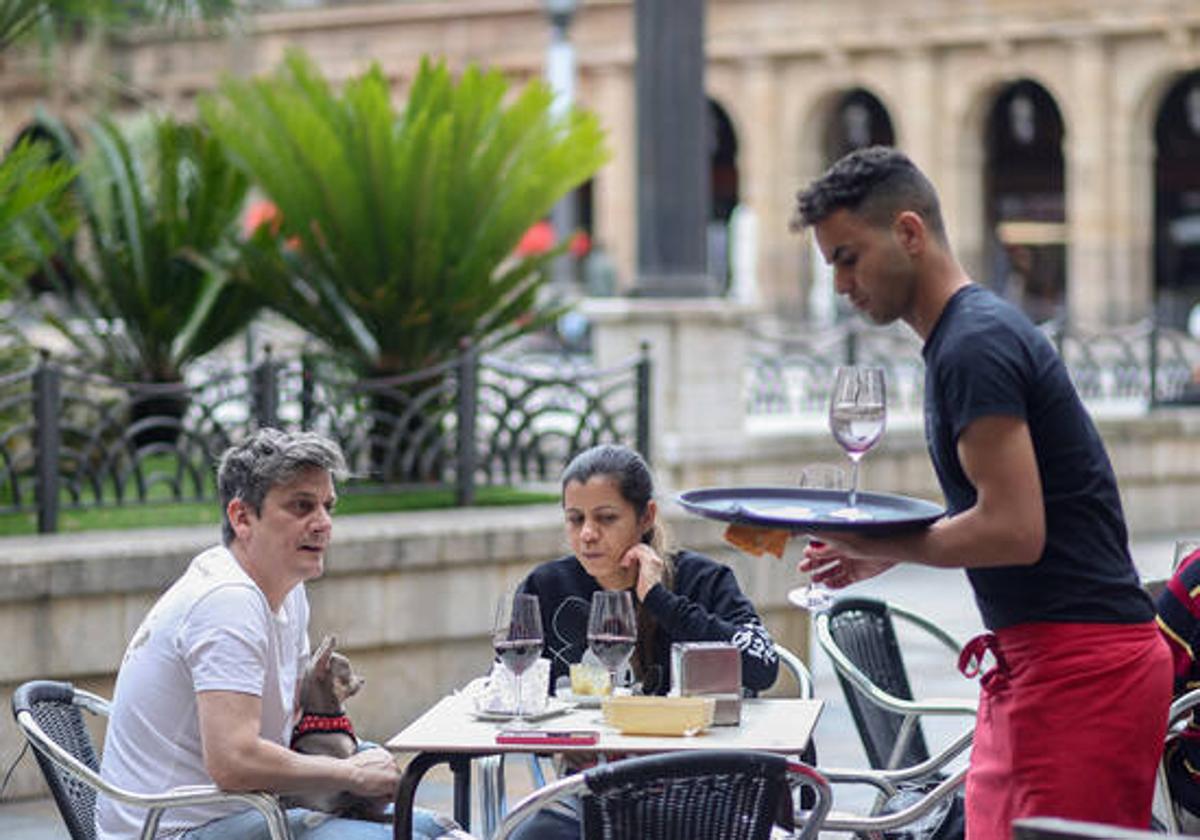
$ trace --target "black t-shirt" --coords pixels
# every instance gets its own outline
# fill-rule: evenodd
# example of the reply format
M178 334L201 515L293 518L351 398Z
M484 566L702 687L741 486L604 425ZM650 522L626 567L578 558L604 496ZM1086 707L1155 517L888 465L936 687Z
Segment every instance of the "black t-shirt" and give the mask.
M648 591L645 606L659 624L653 663L643 677L646 693L665 694L670 686L670 646L672 642L701 641L733 642L741 651L743 687L757 692L773 685L779 668L771 636L762 624L750 600L742 592L731 569L697 553L683 550L674 555L675 577L673 592L658 584ZM578 663L587 647L587 627L592 593L601 588L573 555L538 565L524 580L518 590L539 596L545 642L543 655L551 660L551 690L558 677L569 673L569 664Z
M1133 623L1152 619L1154 605L1142 590L1128 551L1128 538L1115 477L1100 436L1078 397L1064 364L1048 339L1024 314L983 287L969 285L952 296L925 344L925 432L930 453L951 514L973 507L977 492L964 474L955 449L960 435L972 421L985 416L1021 417L1029 426L1043 491L1046 521L1046 543L1040 560L1032 565L967 570L985 626L994 629L1029 622Z

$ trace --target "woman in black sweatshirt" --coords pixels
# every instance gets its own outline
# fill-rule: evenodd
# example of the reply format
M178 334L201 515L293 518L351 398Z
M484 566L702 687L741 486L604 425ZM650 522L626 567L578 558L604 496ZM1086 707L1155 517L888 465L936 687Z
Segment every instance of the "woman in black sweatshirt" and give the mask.
M567 538L574 554L537 566L521 584L520 590L539 596L545 639L545 655L551 659L551 687L579 661L587 647L586 632L592 594L599 589L631 591L637 609L638 639L631 663L635 676L646 694L666 694L670 684L669 657L672 642L697 641L733 642L741 652L743 686L752 693L772 686L779 670L773 642L749 599L742 593L730 568L691 551L669 549L663 524L658 520L650 469L638 453L624 446L601 445L578 454L567 467L562 478L562 498Z

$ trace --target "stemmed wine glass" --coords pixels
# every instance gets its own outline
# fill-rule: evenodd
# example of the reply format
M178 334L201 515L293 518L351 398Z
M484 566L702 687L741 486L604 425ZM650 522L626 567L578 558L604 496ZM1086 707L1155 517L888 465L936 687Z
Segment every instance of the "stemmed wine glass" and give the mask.
M630 658L636 642L637 632L636 619L631 595L628 590L611 591L599 590L593 593L587 632L589 649L605 666L609 672L611 689L615 695L618 672Z
M510 597L502 596L497 605L493 634L493 645L496 655L508 670L514 675L515 701L514 717L510 724L515 727L524 727L529 725L523 718L523 709L521 693L521 675L540 657L543 647L543 631L538 597L532 594L518 593Z
M834 491L845 491L846 485L845 471L840 467L832 464L809 464L801 470L799 484L801 488ZM834 599L832 592L822 583L811 581L811 573L809 580L806 584L789 591L787 597L792 604L812 612L824 610L831 606ZM810 537L808 542L818 546L819 540Z
M834 511L830 515L852 521L874 518L871 513L857 507L856 502L860 461L865 453L878 442L884 432L886 417L886 392L883 368L863 366L843 366L837 368L830 402L829 419L832 436L846 452L852 466L847 507Z

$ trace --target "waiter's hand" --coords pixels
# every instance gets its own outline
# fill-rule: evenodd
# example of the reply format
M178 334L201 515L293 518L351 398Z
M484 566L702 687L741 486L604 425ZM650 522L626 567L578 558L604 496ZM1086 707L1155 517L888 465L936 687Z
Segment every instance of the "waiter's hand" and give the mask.
M797 567L800 572L812 573L812 581L837 589L878 575L895 565L896 561L878 553L882 543L848 532L822 533L821 539L810 540Z

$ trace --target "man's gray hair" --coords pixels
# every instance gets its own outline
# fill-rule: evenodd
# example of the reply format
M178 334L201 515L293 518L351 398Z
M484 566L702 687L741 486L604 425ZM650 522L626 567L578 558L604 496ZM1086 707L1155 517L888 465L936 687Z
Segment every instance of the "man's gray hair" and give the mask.
M335 441L314 432L287 432L272 428L261 428L245 441L230 448L222 455L218 470L217 484L222 513L222 534L225 545L231 544L236 536L228 515L228 505L235 497L247 504L257 515L261 515L263 502L272 488L288 483L309 469L318 468L328 471L336 481L347 476L347 466L341 449Z

